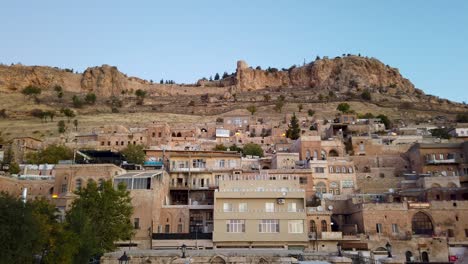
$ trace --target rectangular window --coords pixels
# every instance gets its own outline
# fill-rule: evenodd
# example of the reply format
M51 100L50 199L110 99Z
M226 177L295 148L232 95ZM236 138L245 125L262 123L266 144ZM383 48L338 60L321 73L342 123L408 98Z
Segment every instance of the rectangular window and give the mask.
M273 203L265 203L265 211L268 212L274 212L275 210L275 204Z
M454 234L454 230L452 229L448 229L447 232L448 237L454 237L455 235Z
M223 206L223 211L226 212L232 212L233 210L232 204L230 203L224 203Z
M134 229L140 229L140 224L139 223L140 219L138 218L134 218Z
M303 229L304 224L303 220L289 220L288 223L288 233L303 233L304 230Z
M183 231L183 225L182 224L178 224L178 233L182 233Z
M247 203L239 203L239 212L247 212Z
M307 184L307 177L300 177L299 180L300 184Z
M296 203L288 203L288 212L297 212L297 210Z
M219 160L219 166L220 168L224 168L225 166L225 160Z
M206 161L203 159L193 159L192 162L192 167L195 168L205 168L206 166Z
M465 237L468 237L468 229L465 229Z
M376 229L377 233L381 234L382 232L382 224L378 223L376 225Z
M396 234L400 232L399 231L398 224L392 224L392 233Z
M279 231L279 220L267 219L265 220L260 220L259 225L259 232L262 233L278 233Z
M245 232L245 220L241 220L235 219L237 220L227 220L226 222L227 228L227 232L230 233L241 233Z
M171 225L167 224L165 226L165 233L170 233L170 226Z
M67 191L67 184L62 184L61 187L61 193L66 193Z
M315 167L315 173L324 173L325 170L324 167Z

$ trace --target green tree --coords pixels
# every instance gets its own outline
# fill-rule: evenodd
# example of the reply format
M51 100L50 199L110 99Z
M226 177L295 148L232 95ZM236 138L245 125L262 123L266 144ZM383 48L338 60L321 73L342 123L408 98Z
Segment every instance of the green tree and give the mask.
M303 105L302 104L298 104L297 107L298 107L298 111L301 112L303 108Z
M130 240L133 234L133 227L130 218L133 212L130 195L124 183L120 183L115 189L112 185L112 180L103 182L102 186L98 186L95 181L89 181L86 187L80 189L75 193L79 196L72 204L71 208L66 217L66 228L76 234L76 241L78 245L77 252L74 256L74 263L88 263L89 259L95 256L99 256L106 252L116 249L115 242L121 240Z
M85 98L85 102L90 105L94 105L96 101L97 97L96 98L96 94L92 93L87 93L89 94L86 94Z
M251 105L246 108L251 114L252 115L254 115L257 111L257 109L255 105Z
M58 99L61 99L63 96L63 88L59 85L55 85L54 88L54 92L55 90Z
M269 102L271 100L271 96L269 94L265 94L263 95L264 99L265 102Z
M83 106L83 102L81 98L76 95L75 94L72 98L72 103L75 108L81 108Z
M61 112L67 117L68 121L69 123L72 117L73 119L76 116L74 111L68 108L63 108L65 109L61 109Z
M222 144L218 144L212 149L215 151L226 151L227 149L227 147Z
M143 90L139 89L135 91L135 95L137 96L137 105L143 105L144 100L147 94L147 92Z
M438 128L430 130L432 136L437 138L446 139L450 139L451 137L451 135L449 133L449 129L447 128Z
M224 79L230 76L229 75L227 72L224 72L222 76L222 79Z
M34 99L37 104L39 101L38 96L42 93L42 89L39 87L31 85L30 85L26 87L21 91L22 93L22 94L26 96Z
M366 90L361 93L361 98L367 101L371 101L371 94L369 90Z
M219 80L220 79L220 75L217 73L216 72L214 79L215 80Z
M391 123L390 119L385 115L381 114L375 117L378 118L382 121L382 123L385 125L386 129L390 129L391 127Z
M358 116L359 118L368 119L375 118L375 116L371 113L368 113L364 114L359 114Z
M77 119L76 118L73 122L74 128L75 126L75 131L78 131L78 124L79 124Z
M293 115L291 118L290 125L289 123L288 128L286 132L286 137L291 139L294 140L298 139L300 136L301 129L300 129L298 120L294 112Z
M129 163L139 164L143 164L145 160L146 155L144 151L144 146L142 145L134 145L130 144L124 149L121 152Z
M62 120L60 120L57 125L58 127L58 132L61 133L65 133L66 131L66 126L64 121Z
M253 143L249 143L244 145L243 152L244 155L249 155L263 157L263 150L260 145Z
M12 174L18 174L20 172L20 168L18 164L15 162L11 162L9 165L9 173Z
M280 98L279 97L275 103L274 111L275 110L277 112L281 113L282 109L284 106L284 100L280 100L282 99Z
M73 157L73 151L69 148L63 145L49 145L44 149L37 152L31 152L26 155L26 162L33 164L57 164L61 160L71 160Z
M315 112L314 110L310 109L308 111L308 116L312 116L310 117L314 116Z
M345 113L349 112L350 108L350 105L347 103L340 103L337 108L337 110L343 113Z
M240 147L239 147L235 144L231 145L229 148L228 147L229 151L234 151L240 153L244 152L242 151L244 150Z
M164 80L162 78L160 81L160 84L164 84Z

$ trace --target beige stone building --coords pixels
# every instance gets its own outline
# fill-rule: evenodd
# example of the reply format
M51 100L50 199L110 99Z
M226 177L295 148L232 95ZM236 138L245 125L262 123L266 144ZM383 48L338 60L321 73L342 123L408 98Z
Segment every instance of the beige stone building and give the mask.
M258 174L250 176L241 176L237 178L220 181L219 188L215 193L213 242L215 247L220 248L226 247L247 248L293 248L302 249L308 246L308 238L306 229L305 196L305 191L299 187L299 179L294 176L279 178L267 175Z

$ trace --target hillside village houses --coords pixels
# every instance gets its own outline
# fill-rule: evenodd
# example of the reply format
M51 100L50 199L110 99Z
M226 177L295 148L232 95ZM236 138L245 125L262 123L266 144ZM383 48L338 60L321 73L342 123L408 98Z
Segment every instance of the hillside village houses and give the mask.
M191 249L256 249L295 250L304 253L337 253L337 242L346 254L376 259L387 257L386 243L393 245L393 254L403 261L445 261L466 258L468 251L468 143L462 135L449 143L408 128L389 132L378 119L359 119L354 115L343 115L334 120L322 120L300 114L298 118L301 130L298 140L286 139L285 132L289 122L275 122L251 115L228 116L210 123L180 124L152 123L142 127L131 128L121 125L105 126L85 134L78 134L63 143L76 150L110 151L117 152L131 145L145 145L146 161L141 170L124 169L117 164L101 163L77 164L73 163L32 165L23 164L25 153L43 148L47 144L35 138L15 138L9 146L0 146L3 154L9 147L14 153L14 159L21 163L22 172L18 175L0 176L0 190L19 196L24 188L28 189L28 198L45 197L58 208L63 216L75 197L74 191L85 186L91 180L98 183L111 179L115 185L124 181L131 195L134 212L132 218L135 234L131 241L119 241L121 246L155 250L177 249L184 245ZM264 157L246 156L230 149L233 145L241 147L249 143L259 144L264 152ZM225 145L226 150L215 150L216 145Z

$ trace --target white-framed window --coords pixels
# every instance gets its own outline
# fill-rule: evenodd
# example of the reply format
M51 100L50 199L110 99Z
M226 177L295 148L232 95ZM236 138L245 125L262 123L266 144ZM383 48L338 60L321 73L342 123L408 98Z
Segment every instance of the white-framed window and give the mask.
M271 202L267 202L266 204L265 202L265 211L268 212L274 212L275 210L275 204Z
M399 233L399 231L398 224L392 224L392 233L397 234L395 233Z
M353 168L351 167L348 168L348 173L353 173Z
M297 212L297 208L296 203L288 203L288 212Z
M247 212L247 203L239 203L239 212Z
M224 168L225 166L225 160L223 159L224 160L219 160L219 166L220 168Z
M266 219L264 220L260 220L259 225L259 232L262 233L279 233L279 220L270 219Z
M223 211L226 212L231 212L233 211L233 207L231 203L224 203L223 206Z
M193 159L192 162L192 167L195 168L206 168L206 160L204 159Z
M315 167L315 173L324 173L325 172L325 168L323 167Z
M241 233L245 232L245 220L233 219L235 220L228 220L226 221L227 231L229 233Z
M303 229L304 225L304 221L302 220L289 220L288 223L288 233L303 233L304 231Z
M334 169L333 166L330 166L329 168L329 172L332 173L334 173Z
M440 160L444 160L444 154L439 154L439 158Z

